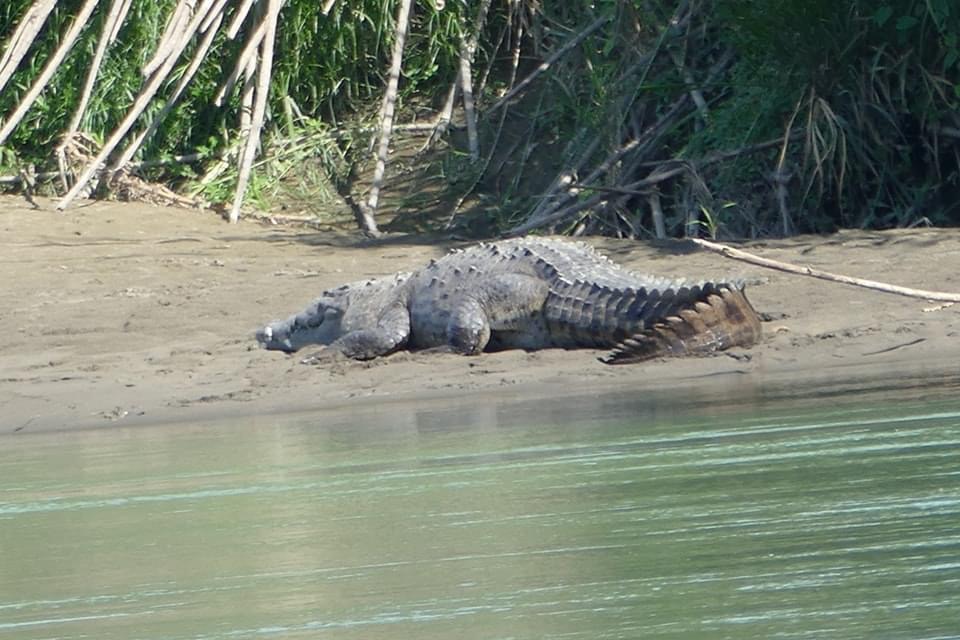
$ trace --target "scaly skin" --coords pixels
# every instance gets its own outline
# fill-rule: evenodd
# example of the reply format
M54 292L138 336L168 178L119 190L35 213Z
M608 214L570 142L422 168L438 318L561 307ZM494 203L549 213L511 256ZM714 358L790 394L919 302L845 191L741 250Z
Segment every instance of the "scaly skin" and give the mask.
M592 347L613 349L605 363L635 362L663 355L703 354L738 346L750 346L760 339L760 319L744 295L742 285L727 283L689 283L631 273L584 244L551 239L529 237L473 246L450 254L413 273L353 283L326 292L301 313L263 327L256 336L263 347L293 352L309 344L322 344L353 359L370 359L404 348L446 347L464 354L476 354L488 349L521 348L527 349Z

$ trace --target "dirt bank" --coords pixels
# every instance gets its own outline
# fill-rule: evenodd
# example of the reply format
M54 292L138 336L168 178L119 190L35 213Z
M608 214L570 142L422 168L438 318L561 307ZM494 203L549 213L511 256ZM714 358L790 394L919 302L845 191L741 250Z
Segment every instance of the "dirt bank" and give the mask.
M357 406L367 398L416 399L491 392L550 396L603 388L696 389L718 384L801 384L816 379L842 384L867 376L893 374L902 378L954 373L960 360L960 306L934 310L936 304L760 269L672 242L659 245L602 239L590 240L610 256L636 270L674 276L746 277L752 284L747 292L758 310L770 316L763 345L734 355L611 367L599 363L593 351L508 352L467 358L450 355L403 353L369 363L342 363L322 368L300 365L295 358L256 349L251 333L261 323L299 310L324 288L354 279L414 268L450 247L409 237L359 242L354 234L271 227L252 222L229 226L211 214L125 203L91 203L60 214L49 203L35 211L18 198L0 197L0 261L4 275L0 295L0 317L10 339L0 346L0 432L191 420L228 415ZM833 236L748 243L742 246L763 256L917 288L960 291L960 233L956 229L887 232L846 232Z

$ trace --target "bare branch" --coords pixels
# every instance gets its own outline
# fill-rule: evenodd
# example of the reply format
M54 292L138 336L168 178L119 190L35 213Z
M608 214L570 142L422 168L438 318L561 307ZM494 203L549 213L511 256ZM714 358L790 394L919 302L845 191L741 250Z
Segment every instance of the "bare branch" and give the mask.
M690 241L705 249L718 253L727 257L759 266L789 273L807 276L829 281L841 283L898 295L935 301L950 302L960 302L960 294L922 290L841 275L819 270L809 267L796 265L765 258L725 245L700 239L690 239Z

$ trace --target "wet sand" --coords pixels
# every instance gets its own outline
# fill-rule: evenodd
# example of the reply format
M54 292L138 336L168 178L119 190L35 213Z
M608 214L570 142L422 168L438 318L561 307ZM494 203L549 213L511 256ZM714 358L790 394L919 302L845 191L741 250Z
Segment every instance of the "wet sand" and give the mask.
M608 366L597 361L598 351L511 351L472 357L432 353L402 353L370 362L337 362L321 366L302 365L297 357L258 349L252 332L263 323L300 310L324 289L355 279L415 268L456 245L407 236L368 241L353 233L271 226L252 221L230 226L213 214L130 203L88 203L60 215L48 201L37 211L18 198L0 196L0 261L4 275L0 295L0 317L11 339L0 346L0 433L180 422L291 411L358 410L393 401L480 402L489 397L545 398L620 390L637 392L672 390L681 398L747 396L775 388L833 385L840 391L854 390L866 380L887 380L891 387L930 384L955 377L960 369L960 305L943 308L939 304L767 270L699 251L682 242L649 243L593 238L587 240L619 262L636 270L677 277L745 278L752 304L769 318L761 345L707 358L665 359L636 365ZM960 292L960 229L880 232L849 231L830 236L749 242L736 245L765 257L909 287Z

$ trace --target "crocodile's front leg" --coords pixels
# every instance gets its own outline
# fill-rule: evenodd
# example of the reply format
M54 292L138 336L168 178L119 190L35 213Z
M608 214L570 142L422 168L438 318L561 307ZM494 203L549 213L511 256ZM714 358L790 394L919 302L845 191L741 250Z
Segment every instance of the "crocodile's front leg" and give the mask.
M322 359L338 353L353 359L366 360L389 354L406 345L410 335L410 315L406 306L401 302L396 302L390 306L381 314L375 327L351 331L334 341L324 349L303 359L303 363L315 363Z
M500 274L495 278L484 281L477 291L461 300L451 314L447 328L447 343L454 351L468 355L479 354L485 349L491 337L492 331L514 330L524 326L530 318L541 311L549 291L549 285L542 279L522 274Z

